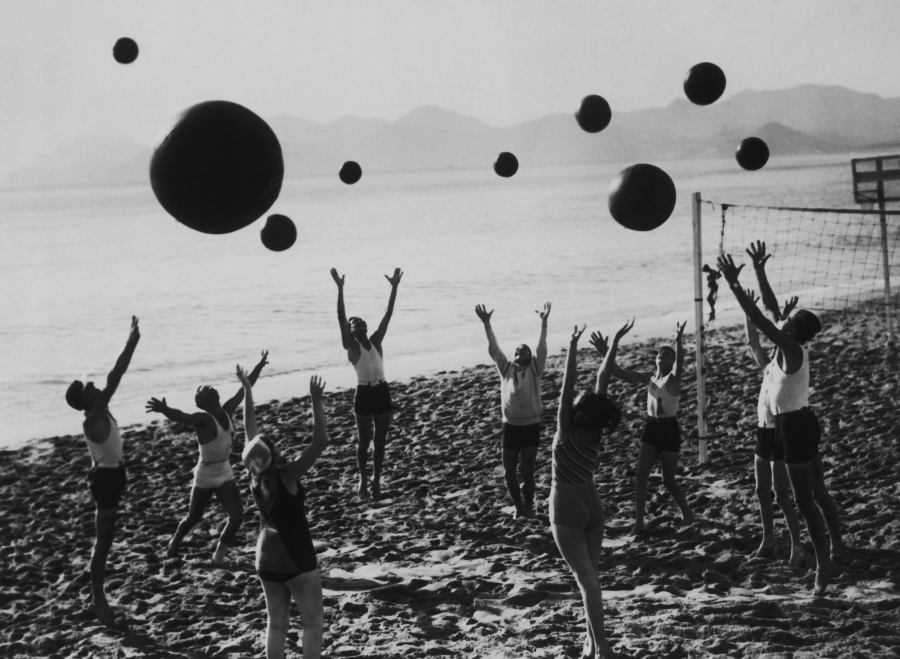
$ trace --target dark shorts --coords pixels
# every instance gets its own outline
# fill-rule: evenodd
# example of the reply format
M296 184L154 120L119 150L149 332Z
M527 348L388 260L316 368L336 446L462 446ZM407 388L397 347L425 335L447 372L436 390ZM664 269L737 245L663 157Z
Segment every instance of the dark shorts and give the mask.
M821 427L814 412L807 407L799 410L775 416L776 440L783 445L784 462L792 464L810 462L818 453L818 447L821 436Z
M284 583L300 575L300 572L286 573L258 570L257 573L260 579L267 581L271 581L275 582Z
M680 452L680 445L681 441L680 430L677 420L675 417L668 419L656 419L648 418L641 440L653 446L659 451L672 452Z
M114 509L118 507L126 484L125 466L113 467L100 467L96 466L91 468L88 474L89 488L98 509Z
M386 381L376 385L358 385L356 391L354 399L354 410L356 414L367 416L388 413L392 411L392 403L389 388Z
M775 461L784 461L783 443L777 439L776 428L761 427L757 427L757 439L755 449L755 454L761 458L770 462Z
M522 426L503 423L501 432L502 444L504 449L515 450L520 450L527 447L536 447L539 445L540 433L540 424L538 423Z

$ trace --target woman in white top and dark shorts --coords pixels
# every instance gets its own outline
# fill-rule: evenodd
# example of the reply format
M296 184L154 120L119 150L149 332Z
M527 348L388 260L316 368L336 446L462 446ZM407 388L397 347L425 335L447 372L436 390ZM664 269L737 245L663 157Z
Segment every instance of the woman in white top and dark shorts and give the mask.
M381 479L387 436L392 417L392 403L389 389L384 373L382 343L392 315L399 284L403 273L396 267L392 276L384 275L391 286L387 309L376 331L369 337L366 322L358 317L346 318L343 292L345 277L332 268L330 273L338 288L337 311L342 343L347 355L357 374L357 387L354 400L354 410L358 429L357 460L359 472L358 493L361 499L368 499L370 491L367 466L369 445L374 443L371 494L375 500L381 496Z
M779 328L769 321L739 284L738 275L743 265L736 267L730 254L718 258L719 268L744 312L758 329L776 345L772 366L765 375L768 406L775 419L776 440L782 444L784 458L798 508L805 521L813 543L816 559L814 594L819 595L825 591L833 572L833 563L844 551L840 533L837 508L826 488L818 447L821 436L821 428L815 414L809 407L809 350L806 344L821 330L821 323L815 315L805 310L798 311ZM831 542L830 553L828 547L828 536Z

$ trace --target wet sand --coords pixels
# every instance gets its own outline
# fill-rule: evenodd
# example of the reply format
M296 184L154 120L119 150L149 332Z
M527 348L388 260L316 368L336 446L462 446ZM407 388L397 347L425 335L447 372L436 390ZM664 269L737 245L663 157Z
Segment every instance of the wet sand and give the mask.
M633 520L633 471L646 394L640 387L614 381L610 391L623 407L623 423L607 441L597 480L607 513L606 549L601 566L608 639L621 657L888 657L900 652L900 383L897 361L885 361L883 320L860 313L823 316L825 328L812 347L812 401L825 431L822 449L828 486L840 509L849 552L825 598L812 598L813 567L789 568L787 529L776 509L777 559L750 558L761 536L752 471L758 373L744 348L741 328L712 329L708 335L709 463L698 465L692 341L687 341L687 373L680 416L685 439L679 477L699 521L684 528L656 469L651 477L647 534L639 539L627 535ZM514 520L500 465L498 379L492 364L391 385L396 409L381 501L360 503L355 496L355 433L351 391L331 392L326 398L331 444L304 481L325 589L325 657L394 659L404 657L551 658L579 656L583 631L580 599L573 579L554 546L546 516L551 442L564 356L551 356L545 377L542 443L538 460L538 518ZM208 562L225 515L215 501L186 541L180 558L164 558L165 545L187 507L196 447L192 433L162 420L125 429L129 480L106 581L110 602L131 626L125 634L103 628L90 613L87 568L93 536L93 506L84 478L90 462L81 435L49 438L0 455L0 657L244 657L264 655L265 606L252 561L258 520L239 455L244 435L239 431L232 460L247 510L239 544L223 568ZM259 404L258 422L290 456L309 440L311 415L308 397ZM625 339L620 364L647 370L651 346ZM581 351L579 386L590 387L598 364L594 351ZM293 609L288 656L299 657L299 614ZM255 389L257 401L266 401L265 378Z

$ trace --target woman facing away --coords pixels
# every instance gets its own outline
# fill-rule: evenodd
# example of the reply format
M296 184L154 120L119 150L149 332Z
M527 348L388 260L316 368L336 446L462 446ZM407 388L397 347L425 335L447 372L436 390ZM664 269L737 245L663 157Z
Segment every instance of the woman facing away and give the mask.
M243 398L243 390L238 390L226 403L221 403L218 391L209 385L198 387L194 400L201 412L189 413L168 406L166 399L151 398L146 405L146 411L161 413L168 419L191 426L196 433L199 453L198 461L193 471L194 475L187 514L180 522L167 547L167 555L171 557L178 553L181 543L188 532L202 520L205 510L214 495L220 501L228 517L215 548L212 560L215 564L223 562L227 549L235 544L243 514L242 500L230 463L230 457L234 435L233 415ZM249 376L250 382L255 382L267 362L267 351L263 351L261 358Z
M658 350L655 361L655 372L641 372L623 369L613 362L612 369L616 376L629 382L647 386L647 415L645 428L641 438L635 474L635 522L633 533L638 534L644 531L645 504L650 472L656 460L660 460L664 486L671 495L679 508L684 522L690 525L694 520L694 515L676 478L681 441L680 430L677 418L680 399L683 364L682 336L686 323L679 323L676 328L675 350L666 344Z
M602 502L594 484L594 474L599 464L603 430L611 432L617 426L620 416L619 408L605 396L619 341L631 328L632 323L623 326L615 335L597 375L593 391L584 391L575 396L578 341L585 328L575 327L570 341L557 417L557 429L552 446L552 466L551 489L548 505L553 537L560 552L575 577L583 601L586 629L581 658L612 657L613 653L605 638L602 596L598 570L602 545L604 522ZM602 343L602 336L596 333L594 340Z
M357 385L354 401L354 409L358 433L357 452L357 462L359 473L358 495L362 499L368 499L370 491L367 466L369 445L373 444L373 470L371 484L371 495L377 500L381 494L381 478L388 432L392 418L392 402L384 371L382 343L392 315L398 288L403 272L396 267L392 276L384 276L391 286L387 309L376 331L369 336L366 322L358 317L346 317L344 298L344 287L345 277L332 268L330 273L338 288L337 312L342 344L357 375Z
M802 561L805 553L801 545L799 520L790 492L790 483L781 442L776 439L775 420L769 408L767 387L773 362L760 343L758 329L749 316L745 315L745 329L747 344L752 356L763 376L760 388L757 407L758 426L754 460L755 488L763 531L761 543L754 556L774 559L775 552L773 490L778 504L785 518L791 541L789 565L796 568ZM758 241L746 251L752 260L763 302L776 324L786 320L799 300L796 296L790 299L782 310L770 285L765 270L765 263L773 255L766 253L765 242ZM755 305L757 297L747 289L747 295Z
M243 385L245 399L244 422L247 440L241 457L251 476L251 490L262 520L256 547L255 566L263 588L267 612L266 657L272 659L284 657L291 599L295 602L300 612L302 624L302 658L317 659L321 656L324 619L321 577L306 515L304 490L299 480L314 464L328 443L328 438L323 401L324 384L318 376L311 377L309 389L313 412L313 439L296 460L286 461L273 441L258 431L252 396L252 382L238 365L236 372Z
M105 387L99 390L92 381L73 380L67 389L65 397L69 406L84 413L82 427L92 463L88 476L89 488L95 504L95 539L89 566L93 612L104 625L116 629L126 629L128 624L116 618L108 602L104 587L107 561L114 537L118 509L126 484L126 475L122 437L117 422L107 407L129 365L140 336L137 317L132 316L130 332L125 347L108 374Z
M845 550L841 539L837 508L827 489L818 445L821 437L821 428L815 414L809 407L809 349L806 344L821 330L821 322L816 315L803 308L791 316L780 329L763 314L739 284L738 277L743 264L739 268L728 254L718 257L719 268L744 312L762 333L775 344L773 364L766 377L767 401L775 421L776 442L780 442L797 506L806 523L814 547L816 562L814 595L824 594L833 572L833 563Z

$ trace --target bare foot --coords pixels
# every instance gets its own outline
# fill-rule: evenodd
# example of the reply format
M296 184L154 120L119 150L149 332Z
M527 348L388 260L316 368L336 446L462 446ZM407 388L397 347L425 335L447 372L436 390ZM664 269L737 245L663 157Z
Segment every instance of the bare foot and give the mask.
M379 500L381 497L381 490L379 481L373 480L371 486L371 493L373 500Z
M774 542L764 538L758 548L753 555L755 558L775 559Z
M128 626L123 620L116 619L110 606L105 598L95 598L92 607L93 613L102 624L112 629L122 631L127 630Z
M175 542L174 538L168 542L165 554L167 558L172 558L176 556L178 552L178 546Z
M217 543L216 548L213 554L212 561L215 564L223 564L225 561L225 556L227 548L221 543Z
M815 582L813 594L816 596L820 596L824 595L830 580L833 575L833 567L830 563L819 566L816 572Z
M360 499L364 501L369 499L369 491L367 483L364 481L360 481L357 492Z

